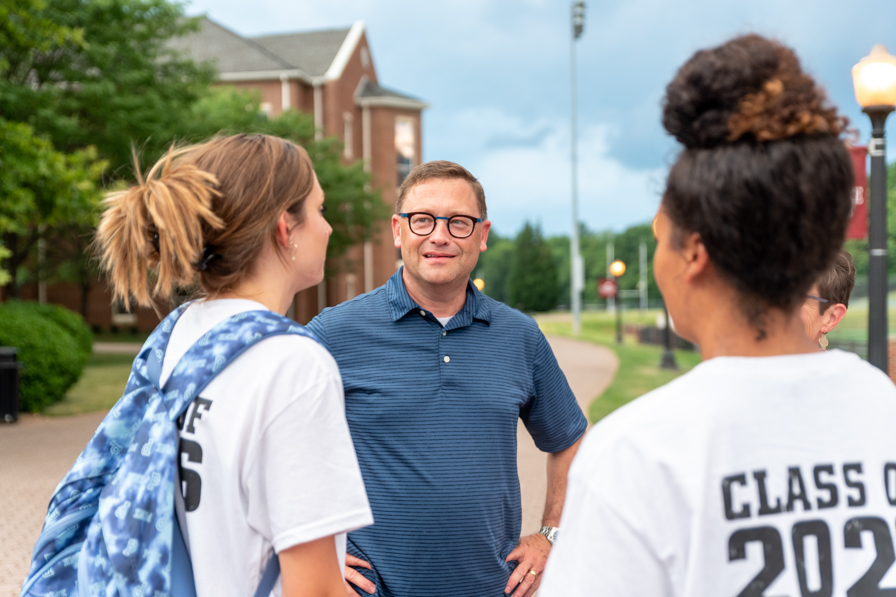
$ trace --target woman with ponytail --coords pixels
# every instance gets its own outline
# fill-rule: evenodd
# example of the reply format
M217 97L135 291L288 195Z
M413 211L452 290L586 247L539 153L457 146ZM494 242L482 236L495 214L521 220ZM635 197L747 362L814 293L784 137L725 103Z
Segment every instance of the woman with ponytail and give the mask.
M179 419L179 486L175 507L190 557L198 597L249 596L256 590L272 553L277 553L282 576L273 593L316 597L345 594L342 574L346 532L373 523L344 414L342 382L334 359L308 332L267 338L243 352L213 378ZM135 187L109 195L95 242L115 295L122 303L168 307L180 292L193 291L201 298L189 304L176 319L161 366L160 381L162 388L184 354L221 322L251 312L286 314L296 292L322 282L330 227L323 216L324 195L305 150L283 139L262 135L238 135L170 151Z
M854 354L823 349L807 335L800 312L813 284L833 265L845 238L853 180L851 162L841 137L846 123L788 47L756 35L747 35L691 56L668 85L663 108L663 125L684 147L671 169L654 228L657 240L653 271L678 334L698 345L704 361L688 373L611 414L589 431L570 470L560 537L549 562L540 594L544 597L599 595L679 596L770 595L874 595L894 592L883 578L893 560L894 506L896 502L896 388L884 374Z

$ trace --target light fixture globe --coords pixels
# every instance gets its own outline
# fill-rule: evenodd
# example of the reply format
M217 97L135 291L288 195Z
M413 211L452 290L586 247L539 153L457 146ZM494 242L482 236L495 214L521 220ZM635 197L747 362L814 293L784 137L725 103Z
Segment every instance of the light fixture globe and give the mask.
M896 104L896 57L890 55L882 44L877 44L872 49L869 55L862 59L852 68L854 87L857 101L864 108L881 106L892 107Z
M626 270L626 266L624 262L620 260L616 260L610 264L609 270L611 274L615 277L620 277L624 274Z

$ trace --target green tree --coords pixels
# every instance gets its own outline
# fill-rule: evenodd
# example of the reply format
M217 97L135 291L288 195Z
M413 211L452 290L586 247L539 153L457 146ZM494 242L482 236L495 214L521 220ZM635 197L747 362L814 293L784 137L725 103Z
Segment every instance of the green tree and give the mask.
M157 153L172 139L190 108L216 76L210 65L200 65L168 47L166 41L196 29L198 20L185 18L182 4L161 0L11 0L3 3L5 13L0 34L0 113L7 119L30 124L37 134L47 136L59 152L71 153L93 145L110 164L112 177L120 167L130 164L131 143L138 143Z
M487 250L479 255L479 259L474 275L483 280L485 284L483 292L495 300L509 304L509 298L507 290L507 281L514 253L514 243L512 239L502 237L492 228L488 234Z
M312 115L290 109L275 118L267 118L260 110L260 96L258 92L241 90L227 86L209 88L190 109L190 115L174 142L198 142L216 134L265 133L288 139L305 148L312 159L317 177L325 193L326 217L333 229L328 246L329 267L332 272L349 247L368 238L374 221L389 216L389 210L383 205L378 192L370 189L371 179L360 160L347 164L342 159L343 144L334 137L316 139Z
M4 269L8 271L11 281L10 296L17 297L19 285L27 277L21 268L47 229L78 224L88 214L94 211L100 199L100 190L94 182L100 178L105 163L96 158L96 153L91 147L68 155L56 151L49 141L35 135L28 125L0 120L0 171L4 172L0 180L0 231L3 245L8 252Z
M170 47L168 40L195 30L199 20L184 18L184 4L167 0L7 0L0 5L0 118L29 126L30 149L17 158L18 179L31 181L23 187L37 197L50 197L50 189L73 186L83 191L80 195L62 194L53 209L26 210L17 215L15 230L0 229L4 244L12 251L6 262L15 282L36 278L34 249L39 236L46 239L48 248L40 276L80 283L82 290L82 306L95 271L86 251L96 219L96 188L120 184L133 176L132 147L136 146L144 164L153 163L174 142L197 142L218 133L265 132L292 139L308 150L327 198L328 218L334 230L329 247L329 257L341 257L349 246L369 236L373 220L388 215L360 162L346 165L341 158L341 146L335 139L315 139L312 118L294 111L269 120L259 110L260 95L227 87L210 87L216 76L212 65L199 65ZM24 129L19 129L7 147L20 142ZM96 155L108 163L108 169L96 168ZM20 203L9 203L5 212L19 210ZM56 214L63 206L68 210L66 218ZM18 183L14 181L4 186L6 192ZM70 170L63 178L60 163Z
M527 222L514 241L514 253L507 281L508 297L511 305L526 311L547 311L557 307L557 269L549 245L543 237L539 225L533 226Z

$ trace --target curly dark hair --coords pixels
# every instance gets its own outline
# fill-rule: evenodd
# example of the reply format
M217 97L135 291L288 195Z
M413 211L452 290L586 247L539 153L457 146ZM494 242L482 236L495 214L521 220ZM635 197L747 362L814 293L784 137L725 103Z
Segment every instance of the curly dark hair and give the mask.
M848 122L828 103L824 91L801 68L795 52L779 43L756 35L745 35L716 48L699 51L684 64L668 86L664 101L663 125L685 146L668 176L662 205L678 232L698 232L716 269L742 295L741 307L762 339L765 335L764 316L770 308L792 311L801 303L808 288L833 261L844 240L851 205L852 165L844 142L839 138Z

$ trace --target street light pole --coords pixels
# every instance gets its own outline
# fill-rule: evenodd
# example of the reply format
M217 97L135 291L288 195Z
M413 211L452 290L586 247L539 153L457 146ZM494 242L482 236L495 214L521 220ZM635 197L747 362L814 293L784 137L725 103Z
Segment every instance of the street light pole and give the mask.
M671 322L669 316L667 307L664 299L663 301L665 322L664 333L664 349L661 357L660 368L663 369L678 370L679 368L676 361L673 350L671 328Z
M885 159L885 121L896 105L896 57L890 55L882 44L876 44L869 55L857 63L852 70L856 99L871 120L872 134L868 149L871 160L871 171L869 185L869 296L868 345L868 361L888 374L887 269L887 175Z
M622 305L621 301L616 306L616 341L620 346L623 342L622 317ZM610 264L610 274L613 276L614 280L618 280L626 271L626 266L624 262L620 260L616 260ZM618 287L618 281L616 294L618 298L620 294Z
M863 110L870 118L872 125L872 137L868 148L871 164L869 187L869 286L868 359L870 363L888 373L888 329L887 296L888 292L887 273L887 173L885 160L886 146L884 125L888 115L894 110L894 106L869 106Z
M571 290L572 330L574 335L579 335L581 328L581 304L583 284L583 268L580 254L577 191L577 141L576 60L576 40L582 35L584 27L585 5L583 1L572 3L571 71L570 84L571 110L571 166L572 212L571 257Z

